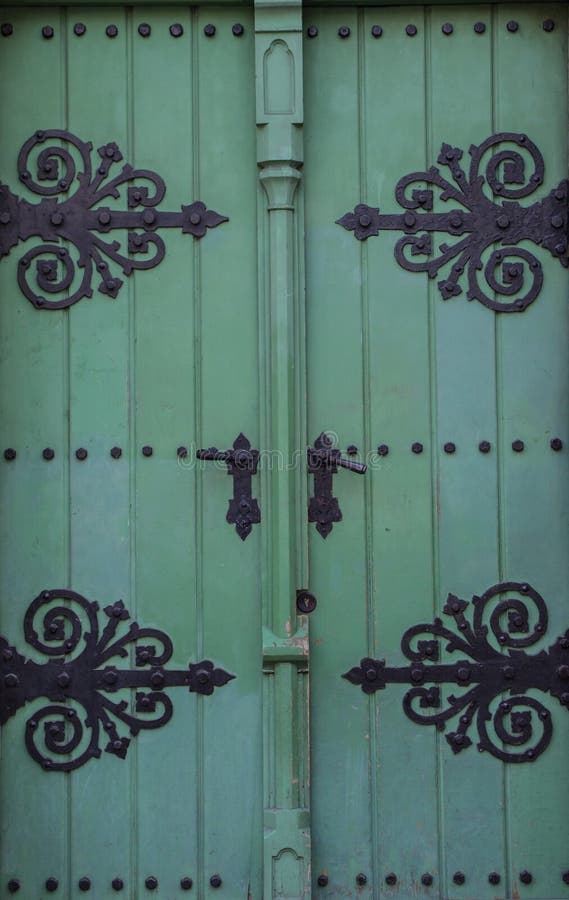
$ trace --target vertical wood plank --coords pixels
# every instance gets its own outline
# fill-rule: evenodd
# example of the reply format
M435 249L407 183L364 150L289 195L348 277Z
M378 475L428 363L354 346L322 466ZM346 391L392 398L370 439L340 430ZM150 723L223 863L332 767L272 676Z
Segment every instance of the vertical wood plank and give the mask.
M309 10L304 24L318 26L317 38L305 37L305 206L307 322L308 439L312 444L323 430L335 436L336 445L344 451L352 443L363 451L361 271L358 246L352 245L334 221L360 197L359 145L361 73L358 46L358 16L355 10L341 7L333 10ZM356 875L371 872L371 860L368 699L355 693L339 676L367 650L367 602L365 559L364 484L359 476L340 470L333 480L343 517L324 541L312 523L309 527L310 586L318 598L318 610L311 620L311 765L313 841L313 892L323 897L335 897L356 889ZM361 897L373 896L371 879L357 891ZM350 28L350 37L343 39L337 34L340 27ZM327 887L318 886L319 876L328 876ZM308 492L313 495L313 478L309 476Z
M569 324L567 305L567 272L546 252L538 251L545 279L538 299L521 315L503 316L498 323L501 454L503 507L502 528L504 576L532 584L542 595L549 607L549 629L543 640L527 650L534 653L549 646L569 625L569 606L566 551L569 502L566 453L555 454L548 445L552 437L566 438L569 378L567 353ZM528 204L545 196L567 173L567 91L566 70L567 48L565 10L554 4L512 9L502 6L496 12L494 58L497 129L528 133L544 155L545 183L523 202ZM564 813L569 799L565 760L569 726L566 713L553 698L529 692L552 710L554 733L550 747L535 763L509 767L507 778L507 822L510 858L510 892L537 899L560 897L566 889L560 878L567 865L567 830ZM553 32L543 31L542 22L549 17L557 23ZM512 451L512 441L523 440L526 448L520 454ZM533 875L531 884L523 884L519 875L525 869ZM533 716L534 735L540 734L540 722ZM518 31L509 31L507 22L517 21Z
M174 230L163 233L167 254L158 268L135 275L133 294L134 365L130 380L136 419L132 431L131 460L135 468L136 574L136 605L138 620L162 628L174 641L172 667L183 668L200 657L199 591L196 534L196 498L192 448L196 427L196 371L199 367L195 325L195 238ZM154 170L164 177L167 191L160 208L174 211L195 200L194 155L197 138L194 119L193 23L190 11L168 6L160 10L141 7L133 10L130 22L132 57L132 125L133 157L137 166ZM136 830L138 841L136 896L153 896L146 887L146 878L157 878L159 891L170 897L179 894L181 877L198 878L199 820L203 798L200 787L197 697L178 688L170 692L175 712L167 727L142 735L137 747ZM185 33L177 39L168 32L171 23L181 23ZM188 446L188 456L184 461L177 458L177 447ZM138 28L149 24L151 35L145 38ZM152 456L143 456L142 446L152 446ZM167 821L167 834L161 827Z
M125 283L116 301L98 292L99 278L93 274L93 299L84 299L69 311L70 344L69 357L70 423L69 449L70 483L71 587L100 605L100 616L104 607L121 599L133 614L130 568L128 441L129 380L129 288ZM126 15L121 7L110 7L105 10L69 9L67 17L67 52L68 128L74 135L93 144L92 165L96 168L99 148L114 140L128 161L130 151L127 98L128 84ZM90 878L93 890L104 896L114 877L121 877L131 891L132 885L129 869L130 817L130 776L132 753L124 761L103 751L101 758L72 773L70 817L71 843L71 890L77 893L79 878ZM101 205L126 209L126 188L119 200L105 199ZM110 22L118 27L118 36L111 40L104 32ZM117 461L109 455L112 446L121 446L124 455ZM103 115L94 116L92 111L100 105L101 97L108 98ZM96 797L104 816L87 813ZM77 36L73 27L79 22L86 26L85 34ZM83 462L75 456L78 449L83 447L89 454ZM119 173L121 163L110 172L110 178ZM101 750L108 744L103 735ZM123 248L127 237L122 233Z
M0 267L0 428L2 449L12 447L18 452L15 461L8 463L1 457L0 501L3 512L0 529L0 632L24 655L46 662L24 642L23 619L28 606L41 590L68 586L67 463L67 317L35 310L17 287L17 260L33 245L33 241L13 249ZM64 778L46 773L25 751L25 722L47 703L39 698L2 727L2 777L0 781L1 832L0 856L3 879L18 878L25 894L44 899L46 878L55 877L63 894L68 888L67 784ZM3 96L0 112L3 139L0 154L1 179L14 193L35 204L41 199L26 188L17 176L17 158L21 146L37 129L65 127L64 14L51 6L39 11L7 7L2 10L2 21L13 25L13 35L2 39L0 67ZM50 463L41 458L44 447L53 447L56 456ZM51 39L42 38L42 26L51 24L55 33ZM33 810L33 829L28 811ZM37 90L40 82L47 90Z

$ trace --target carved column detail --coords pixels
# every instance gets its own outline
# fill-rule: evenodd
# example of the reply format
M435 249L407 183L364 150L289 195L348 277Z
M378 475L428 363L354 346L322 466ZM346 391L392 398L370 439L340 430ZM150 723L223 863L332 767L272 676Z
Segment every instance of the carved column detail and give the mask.
M264 397L263 446L269 448L271 465L261 467L262 489L266 511L264 535L265 567L263 617L264 624L265 732L264 804L265 808L264 897L306 898L310 896L310 835L308 801L308 638L306 617L296 615L296 589L306 584L306 474L303 456L297 451L306 445L305 404L304 295L299 273L301 217L299 185L303 160L302 137L302 6L296 2L272 4L263 0L255 5L257 112L257 158L266 202L261 209L259 235L262 364L269 375Z

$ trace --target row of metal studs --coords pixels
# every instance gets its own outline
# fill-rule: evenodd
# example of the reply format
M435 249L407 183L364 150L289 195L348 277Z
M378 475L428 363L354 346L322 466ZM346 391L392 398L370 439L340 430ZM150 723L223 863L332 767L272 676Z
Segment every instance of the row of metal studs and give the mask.
M184 29L181 23L174 23L168 27L172 37L177 38L181 37L184 33ZM140 36L147 39L151 34L152 30L151 25L147 23L140 23L137 29ZM0 34L4 37L9 37L15 32L12 23L2 23L0 26ZM53 38L55 34L55 29L50 25L44 25L41 30L42 37L48 40ZM84 23L78 22L73 27L73 31L76 36L81 37L87 33L87 27ZM231 29L233 35L240 38L245 32L244 26L240 23L234 23ZM113 24L109 24L105 30L107 37L114 38L118 36L118 27ZM208 37L213 37L216 33L216 26L210 23L204 26L203 32Z
M57 891L59 887L59 882L57 878L53 877L48 877L45 882L45 888L48 892L52 893ZM81 877L78 882L79 891L85 892L90 891L92 884L91 879L87 877ZM22 886L21 880L13 878L9 880L7 885L9 893L17 893ZM156 890L159 884L158 879L154 876L148 876L145 880L145 885L148 890ZM193 880L187 876L180 879L180 888L185 891L193 889ZM213 874L208 881L213 888L219 888L223 884L221 877L217 874ZM118 892L123 890L124 886L124 881L120 878L114 878L111 883L113 890Z
M523 885L530 885L533 881L533 874L527 870L522 870L519 874L519 878ZM463 885L467 881L464 872L458 871L453 874L453 882L457 885ZM424 886L429 887L433 884L434 880L433 876L429 873L424 873L421 877L421 882ZM395 873L391 872L386 875L384 880L387 885L392 886L397 884L398 879ZM492 885L496 885L500 883L501 877L499 873L495 872L491 872L488 876L488 882ZM320 874L317 879L317 883L319 887L326 887L329 883L329 876L325 874ZM367 876L363 873L359 873L356 877L356 883L360 886L367 884L368 880ZM561 875L561 879L565 884L569 885L569 870L565 870Z
M564 444L560 438L552 438L549 445L553 451L558 452L562 450ZM15 460L18 452L13 448L9 447L4 450L4 459L9 462ZM80 461L84 461L89 457L87 448L80 447L75 452L75 456ZM49 461L54 460L55 454L53 448L47 447L41 452L44 460ZM514 452L519 453L523 452L525 448L525 443L517 438L511 445ZM454 454L457 450L457 445L453 442L446 442L442 448L446 454ZM479 451L484 454L490 453L492 446L489 441L481 441L478 446ZM378 455L385 458L389 453L391 448L386 444L380 444L377 448ZM419 442L413 442L410 448L413 453L417 455L421 454L425 446ZM110 449L110 456L115 460L120 458L123 452L121 447L115 446ZM154 451L152 445L143 445L140 451L144 457L151 457ZM178 458L186 458L188 454L188 448L184 446L179 446L176 451ZM349 445L346 452L351 456L359 454L358 448L354 445Z
M352 30L347 26L339 26L337 33L340 38L344 39L350 36ZM442 33L450 37L454 32L454 24L447 22L441 26ZM418 27L414 24L408 24L405 28L405 33L410 37L415 37L418 33ZM555 28L555 23L551 18L543 21L542 26L543 30L547 32L552 32ZM518 22L514 20L509 20L506 25L507 32L516 33L520 27ZM379 25L373 25L371 29L371 36L377 39L383 36L383 28ZM486 30L486 24L483 22L476 22L473 27L476 34L483 34ZM307 37L312 38L317 37L319 31L317 26L312 25L307 28Z

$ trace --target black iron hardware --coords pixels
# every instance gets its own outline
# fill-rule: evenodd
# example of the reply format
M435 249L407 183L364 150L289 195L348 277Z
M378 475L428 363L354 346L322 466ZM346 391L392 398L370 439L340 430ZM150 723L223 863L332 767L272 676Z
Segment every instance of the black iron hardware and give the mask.
M454 873L453 878L453 882L458 885L462 885L466 882L466 878L463 872L459 871L458 871Z
M156 172L124 165L119 173L107 180L111 167L124 158L116 143L108 143L98 148L99 162L93 175L91 157L92 144L84 142L68 131L53 129L38 131L23 144L18 157L19 178L31 191L44 197L39 204L33 205L13 194L6 185L0 185L0 257L7 255L19 242L35 236L47 241L32 248L19 260L18 281L21 290L35 307L50 310L66 308L93 294L92 284L95 274L100 277L99 292L116 299L123 283L122 279L112 274L107 260L119 267L127 278L133 271L154 268L165 256L165 244L158 231L165 228L176 228L199 239L205 235L207 229L216 227L229 219L209 209L199 200L181 208L180 213L156 210L165 195L165 181ZM107 198L118 199L123 185L127 185L127 211L100 205ZM121 250L120 240L105 241L103 235L118 234L117 230L128 231L128 247ZM36 151L37 182L30 171L30 155ZM58 202L55 195L68 194L75 181L77 186L71 196ZM63 242L71 244L77 257L76 262ZM30 270L35 278L34 287L29 280ZM81 276L76 275L76 267L82 270ZM83 171L78 171L79 160Z
M213 888L217 888L221 887L222 883L222 879L219 874L215 874L210 877L210 884Z
M118 34L118 29L116 25L112 24L106 27L105 31L106 35L110 38L115 38Z
M173 38L178 38L183 35L184 31L183 27L181 23L173 23L169 28L169 32Z
M3 37L10 37L13 33L13 25L10 23L2 23L0 27L0 32Z
M474 28L475 33L480 34L481 34L485 33L486 29L486 27L485 23L479 21L475 23Z
M104 750L124 760L131 740L118 734L117 722L125 724L134 738L142 729L157 729L171 720L174 705L164 689L181 686L206 696L235 677L207 660L189 664L188 669L172 670L164 668L173 653L172 640L157 628L140 627L135 621L120 635L119 626L131 617L121 600L104 608L104 614L108 620L100 634L98 604L71 590L60 589L41 592L30 605L24 617L24 634L26 641L36 651L51 658L43 665L20 655L4 636L0 636L0 726L27 703L42 696L52 702L34 712L26 724L25 742L29 753L46 771L70 771L101 755L100 732L102 728L108 740ZM135 651L136 669L124 669L108 664L111 659L128 656L130 647ZM127 699L111 700L110 695L125 689L137 689L135 714L130 711ZM40 635L36 629L36 619L43 614ZM87 742L84 738L83 721L90 732ZM84 646L79 655L74 655L83 637ZM85 714L84 721L76 706L81 707Z
M123 879L119 878L114 878L111 884L113 890L118 891L116 892L121 891L124 887L124 883Z
M240 23L235 23L232 27L232 34L237 37L239 37L243 36L244 32L244 26Z
M561 439L559 438L555 438L551 439L550 444L551 449L555 451L555 452L559 452L563 447L563 443Z
M317 882L318 886L323 887L327 886L329 882L329 879L327 875L323 874L322 874L318 876Z
M187 877L183 877L180 881L180 885L181 889L187 891L187 890L191 890L193 886L193 881L191 878Z
M404 698L403 707L407 717L419 725L434 725L443 732L451 719L460 716L457 730L445 733L446 739L455 754L473 744L467 733L476 714L479 751L487 751L502 761L516 763L535 761L549 745L553 730L550 713L544 705L526 692L535 689L556 697L564 708L569 708L569 628L548 650L531 655L524 650L543 638L548 625L548 612L543 598L527 583L506 582L492 586L480 597L473 597L473 623L464 616L469 603L449 593L443 612L455 620L456 634L437 617L432 624L419 624L408 629L401 639L401 649L412 665L399 667L387 667L384 660L367 658L342 676L369 694L390 684L412 684ZM446 650L450 653L458 652L468 657L454 663L440 663L440 640L446 641ZM439 685L453 685L465 690L459 696L452 694L443 702ZM535 611L533 628L528 601L532 601ZM533 731L537 719L540 727L536 738ZM489 642L489 632L501 649ZM510 693L508 698L497 701L504 693ZM485 615L489 615L488 625L483 624ZM429 714L428 709L442 710Z
M488 880L490 884L495 885L499 884L501 880L501 875L495 872L491 872L488 877Z
M158 886L158 879L154 876L148 876L145 880L145 885L148 890L155 890Z
M397 882L397 877L395 873L391 872L392 873L388 873L385 877L385 882L390 886L394 886Z
M337 498L333 496L333 477L337 472L338 466L362 475L368 470L365 464L342 458L340 450L333 447L333 443L329 435L324 432L316 439L313 447L309 448L307 452L308 464L308 472L314 476L314 494L309 500L308 521L317 523L316 529L324 539L330 534L334 523L342 520L342 515Z
M53 38L55 33L53 27L49 25L47 25L42 27L42 36L46 39L51 39Z
M374 38L378 39L382 36L383 32L383 30L381 26L377 25L373 25L371 29L371 34Z
M229 505L225 520L231 524L235 524L235 529L243 542L251 532L254 524L259 524L261 520L260 508L256 499L252 497L252 476L256 474L259 456L259 450L251 448L250 442L241 432L233 443L233 448L222 452L215 447L197 450L197 458L202 460L226 462L228 473L233 479L233 496L229 501Z
M356 882L358 886L363 886L368 883L367 882L367 877L364 873L360 873L356 875Z
M314 594L305 589L299 589L296 593L296 603L297 611L302 614L311 614L317 607L317 599Z
M450 275L437 283L443 300L462 295L461 279L466 271L468 282L467 300L476 300L497 312L517 312L525 310L539 294L543 283L543 270L540 262L529 250L514 247L525 239L545 248L567 268L567 213L568 181L563 179L544 199L526 208L517 202L535 191L544 180L544 160L536 145L524 134L503 132L492 135L479 145L468 148L471 158L468 178L460 163L464 151L446 144L442 145L438 163L448 169L454 182L444 177L438 168L408 174L398 181L395 192L397 203L407 211L402 214L380 214L379 209L362 204L336 221L346 229L354 231L357 240L364 240L383 231L402 231L406 234L396 243L395 256L400 266L411 272L426 272L431 279L450 266ZM436 190L441 201L458 204L449 212L432 212ZM452 243L443 243L435 250L433 235L438 231L457 239ZM526 174L526 159L521 150L532 160L534 172ZM480 287L479 272L483 270L487 289ZM501 144L516 144L519 149L499 149ZM523 294L528 269L531 276L531 283ZM484 176L479 172L485 157L486 165ZM506 248L489 251L494 243Z

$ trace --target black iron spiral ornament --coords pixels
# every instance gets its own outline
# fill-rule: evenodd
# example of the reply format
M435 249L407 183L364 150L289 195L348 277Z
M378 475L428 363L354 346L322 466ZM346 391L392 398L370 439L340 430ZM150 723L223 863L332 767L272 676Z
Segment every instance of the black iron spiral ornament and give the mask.
M468 148L471 158L468 176L461 164L463 150L443 143L437 162L451 173L445 177L437 167L411 173L400 179L395 190L396 201L406 211L402 214L380 214L379 208L360 204L336 221L361 241L385 231L403 231L405 235L397 241L394 253L399 266L411 272L426 272L431 279L445 273L437 285L444 301L461 295L466 287L468 301L476 300L496 312L520 312L525 310L540 293L544 278L542 264L534 253L517 245L524 239L545 249L564 266L568 266L567 212L568 182L563 179L544 199L524 207L518 202L534 192L544 181L544 159L537 146L524 134L501 132L489 137L479 145ZM453 206L448 212L432 212L436 200ZM448 234L448 240L435 246L436 233Z
M131 616L121 600L104 608L105 624L101 631L97 604L71 590L59 589L40 593L30 605L24 617L24 634L26 641L36 652L49 658L47 664L24 658L0 635L0 725L4 725L26 703L41 697L50 701L31 715L26 724L25 742L29 755L47 771L71 771L100 756L102 743L106 752L124 760L132 737L144 730L160 728L169 722L173 714L173 701L164 689L182 686L191 692L209 695L235 677L207 660L189 664L188 669L176 670L165 668L173 653L172 640L158 628L141 627L135 622L125 625ZM135 669L119 668L114 661L133 655Z
M44 198L36 206L12 193L6 185L0 184L0 257L7 255L20 242L37 236L45 242L34 246L23 255L18 264L18 284L23 293L37 309L63 309L93 295L94 282L100 293L116 299L123 284L118 271L128 278L134 271L155 268L165 256L165 243L158 230L176 228L199 239L209 230L229 220L198 201L181 207L179 213L157 210L166 193L165 181L155 172L125 164L113 177L111 169L124 159L118 145L110 142L98 148L96 167L91 163L93 145L62 129L37 130L22 146L17 161L19 179L31 192ZM126 186L127 210L106 206L109 199L118 200ZM122 238L127 231L127 247L122 247L118 235Z
M490 587L482 596L473 598L472 623L464 615L470 603L450 594L443 609L444 614L454 620L454 631L437 617L432 624L418 624L408 629L401 639L401 650L411 665L390 668L383 659L363 658L359 664L342 676L369 695L392 684L410 684L403 700L403 709L409 719L419 725L433 725L443 732L454 754L466 749L474 743L468 733L474 722L478 736L477 749L508 763L533 762L547 749L553 734L552 713L542 702L526 692L534 689L557 698L563 707L569 708L569 629L550 648L531 655L525 651L544 637L548 626L548 611L542 596L527 583L505 582ZM442 641L448 654L461 654L457 662L440 663ZM443 698L440 685L456 685L463 691ZM455 730L445 730L450 720L458 720Z

